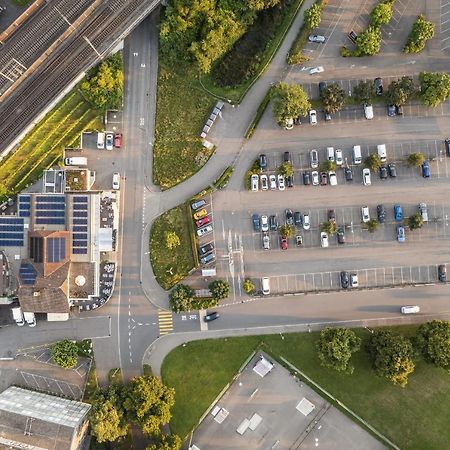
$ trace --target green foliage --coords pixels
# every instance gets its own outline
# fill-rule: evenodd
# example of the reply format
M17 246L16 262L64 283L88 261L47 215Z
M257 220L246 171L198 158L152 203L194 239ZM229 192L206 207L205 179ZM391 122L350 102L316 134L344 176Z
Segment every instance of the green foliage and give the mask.
M415 88L413 78L409 76L403 76L401 79L392 81L389 86L386 92L387 97L389 104L400 106L406 103L409 97L415 93Z
M218 300L226 298L229 296L229 291L230 287L228 282L224 280L215 280L208 285L208 287L214 299Z
M322 8L320 4L316 3L313 4L313 5L304 12L304 20L306 24L306 26L310 28L311 29L318 27L320 25L321 19Z
M337 225L335 221L333 220L331 221L322 222L320 225L320 230L321 232L325 232L330 236L336 233L337 229Z
M85 80L81 83L80 88L86 98L98 109L104 109L119 108L122 106L123 80L122 55L118 53L112 55L102 62L99 66L88 72Z
M424 163L425 159L425 155L421 152L415 152L410 154L409 154L407 158L407 163L412 167L418 167L422 165Z
M172 310L176 312L187 311L191 310L193 300L194 292L189 286L183 284L179 284L174 287L169 295L169 303Z
M295 65L302 64L310 60L311 59L300 51L297 52L288 54L287 63L290 65Z
M364 159L364 166L368 168L373 172L377 172L380 168L382 164L380 157L378 154L371 154Z
M92 435L96 438L97 442L101 443L106 442L114 442L126 436L129 429L129 424L126 423L124 412L122 408L114 404L112 400L102 393L100 393L95 397L89 417Z
M336 163L333 161L328 160L323 163L322 163L320 167L323 172L335 171L336 167Z
M450 372L450 322L438 320L434 320L423 324L418 328L414 341L414 344L420 351L427 361Z
M52 345L51 350L51 354L53 359L56 364L64 368L72 368L76 366L78 359L78 348L77 343L73 341L67 340L60 341Z
M343 46L341 46L340 49L340 56L343 57L349 57L356 56L353 51L349 50L347 47Z
M251 138L265 111L272 97L272 93L273 93L272 87L267 90L267 91L263 99L258 107L255 117L252 121L247 130L245 134L245 138L247 139ZM249 185L248 190L250 187Z
M292 176L294 172L292 165L290 162L285 162L278 167L278 173L286 177Z
M422 215L420 213L416 213L409 217L407 223L408 225L410 230L413 230L422 228L424 222L423 219Z
M254 289L255 291L255 286L251 279L247 278L246 278L243 283L243 288L246 293L249 294L253 293Z
M376 219L372 219L367 222L362 224L363 227L367 229L370 233L374 233L378 228L379 227L379 223Z
M384 330L382 329L373 331L368 347L369 352L371 356L373 367L377 375L386 378L393 383L405 387L408 381L408 375L414 371L415 365L412 359L413 355L413 350L412 345L409 339L401 335L395 334L390 330Z
M181 438L177 435L170 434L172 435L158 434L160 435L152 435L154 443L146 447L146 450L177 450L181 449L182 442Z
M258 159L256 159L252 164L251 168L246 172L245 181L246 189L249 190L251 189L251 176L254 174L260 174L261 170Z
M372 99L375 95L375 89L373 81L360 81L353 89L353 94L357 101L361 103L361 104L370 103Z
M345 98L345 94L343 89L336 83L331 83L323 90L321 94L321 98L325 111L331 113L335 113L341 110L344 104Z
M371 26L368 27L368 28L359 34L356 43L356 48L354 54L356 56L372 56L379 53L381 44L381 33L380 28Z
M406 44L402 52L409 53L417 53L421 51L425 48L426 41L434 37L435 24L426 20L424 15L419 15L416 21L413 25Z
M333 328L327 327L320 332L320 337L316 345L317 347L318 355L322 365L326 367L350 374L354 372L354 368L350 361L352 354L360 349L361 339L351 330L347 328Z
M292 238L295 234L295 227L292 225L290 225L284 224L280 226L278 231L279 231L280 236L287 238Z
M388 24L392 17L392 3L387 2L383 2L376 5L371 12L370 17L370 25L374 27L378 27L382 25Z
M273 99L273 111L276 122L283 126L290 119L300 116L305 116L311 107L307 93L302 88L302 87L296 84L289 84L281 82L274 88Z
M232 175L234 170L233 166L228 166L222 173L220 177L216 180L214 182L214 186L218 189L222 189L226 187Z
M422 72L419 74L420 90L421 100L426 106L435 107L447 99L450 95L450 77L448 73L444 72Z
M171 250L181 245L180 239L176 233L177 232L172 231L168 231L170 232L166 232L166 247Z

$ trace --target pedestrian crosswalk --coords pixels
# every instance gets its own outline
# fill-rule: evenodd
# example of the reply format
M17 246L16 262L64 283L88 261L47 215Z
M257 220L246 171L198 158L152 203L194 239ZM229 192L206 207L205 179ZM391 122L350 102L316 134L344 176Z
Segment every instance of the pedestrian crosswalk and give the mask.
M165 335L173 331L173 323L172 312L159 310L158 312L159 330L159 334L160 336Z

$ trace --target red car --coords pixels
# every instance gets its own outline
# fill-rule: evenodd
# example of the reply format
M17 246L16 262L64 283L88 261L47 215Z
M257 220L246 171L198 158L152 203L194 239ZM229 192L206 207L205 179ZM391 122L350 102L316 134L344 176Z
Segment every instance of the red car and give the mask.
M282 250L287 250L288 248L288 239L285 237L281 237L280 240L280 246Z
M209 216L207 216L203 218L196 221L196 226L199 228L211 222Z
M325 172L321 172L320 177L320 184L323 185L327 185L328 183L328 174Z
M114 147L119 148L121 148L122 142L122 134L120 133L115 133L114 136Z

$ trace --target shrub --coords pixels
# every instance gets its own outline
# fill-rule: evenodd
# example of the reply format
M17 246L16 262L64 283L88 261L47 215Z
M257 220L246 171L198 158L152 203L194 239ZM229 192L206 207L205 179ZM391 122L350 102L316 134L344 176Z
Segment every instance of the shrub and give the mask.
M51 354L53 359L56 364L64 368L72 368L76 366L78 359L78 348L77 343L69 340L64 340L56 343L51 347Z
M430 39L434 36L434 32L435 26L432 22L426 21L425 16L419 15L416 21L413 25L406 44L402 52L409 53L417 53L421 51L425 48L426 41Z
M352 51L346 48L348 47L343 46L341 47L340 48L340 56L343 57L349 57L356 56L353 51Z

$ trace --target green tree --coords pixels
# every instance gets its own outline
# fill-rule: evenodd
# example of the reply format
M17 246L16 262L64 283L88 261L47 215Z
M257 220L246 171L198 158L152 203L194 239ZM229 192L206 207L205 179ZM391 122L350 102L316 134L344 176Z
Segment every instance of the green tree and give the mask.
M67 340L60 341L52 345L51 350L51 354L53 359L56 364L64 368L72 368L76 366L78 359L78 347L75 341Z
M383 2L376 5L371 12L370 17L370 24L374 27L378 27L389 23L392 17L392 3L388 2Z
M130 419L141 427L143 432L148 435L159 434L161 426L167 424L171 417L170 409L174 404L174 389L166 386L155 376L140 376L132 379L126 390L125 397L123 405Z
M247 278L246 278L243 283L243 287L244 291L248 294L250 294L255 290L255 286L251 279Z
M419 349L422 354L427 361L450 372L450 322L438 320L434 320L423 324L418 328L414 341L415 346Z
M278 169L278 173L286 177L292 176L294 172L292 165L290 162L286 162L281 165L280 165Z
M99 443L116 441L127 435L129 427L125 419L123 410L115 405L110 399L97 395L92 405L89 417L91 428L91 432Z
M229 296L229 283L224 280L215 280L208 285L208 287L214 299L218 300L226 298Z
M347 328L333 328L327 327L321 331L317 345L318 355L322 365L326 367L351 374L354 370L354 368L350 361L352 354L360 349L361 339L351 330Z
M183 311L187 311L191 310L193 300L194 292L189 286L182 284L177 284L172 290L169 296L169 303L173 311L178 312Z
M422 72L419 74L420 90L421 100L426 106L435 107L447 99L450 95L450 77L448 73L444 72Z
M424 222L423 219L422 215L420 213L416 213L409 217L407 223L411 231L412 230L418 229L422 228Z
M415 152L410 154L409 154L407 158L407 163L412 167L418 167L422 165L424 163L425 159L425 155L421 152Z
M375 95L374 83L370 81L360 81L353 89L353 94L357 101L361 103L361 104L370 103L372 99Z
M337 230L337 225L335 221L327 221L320 224L320 230L323 232L325 232L331 235L335 234Z
M372 219L367 222L361 225L371 233L373 233L377 230L379 226L379 222L375 219Z
M310 28L311 29L315 28L319 26L321 21L322 7L318 3L314 3L313 5L304 12L304 19L306 26Z
M376 172L379 170L382 164L381 160L378 154L371 154L364 159L364 166L370 169L371 171Z
M291 238L295 235L295 227L291 225L284 224L279 227L279 233L282 237Z
M251 9L259 11L264 9L271 8L279 4L281 0L248 0L248 5Z
M331 83L333 84L328 85L326 89L321 92L321 98L325 111L332 113L337 112L341 110L344 104L345 98L344 90L336 83Z
M414 94L415 91L414 82L412 78L413 77L405 76L400 79L391 82L386 92L389 104L393 104L399 106L404 105L407 101L410 96Z
M285 126L288 120L301 116L306 116L311 106L307 93L302 88L302 87L296 84L289 84L281 82L274 88L273 99L273 111L275 119L280 126Z
M372 56L379 53L381 45L381 33L380 28L371 26L370 25L367 29L360 33L356 42L355 56Z
M434 37L435 24L426 20L424 15L419 15L416 21L413 25L406 44L403 50L406 53L417 53L421 51L425 48L426 41Z
M171 250L181 245L180 239L176 233L177 232L172 231L170 232L166 232L166 247Z
M390 330L382 330L375 330L371 337L368 347L375 373L379 376L384 377L393 383L405 387L408 381L408 375L414 371L415 365L413 361L413 350L411 342L403 336L395 334Z
M336 168L336 163L333 161L328 160L321 164L320 169L321 167L321 171L325 172L334 171Z
M180 450L182 442L178 435L167 435L160 433L160 434L152 436L154 443L146 447L146 450Z

